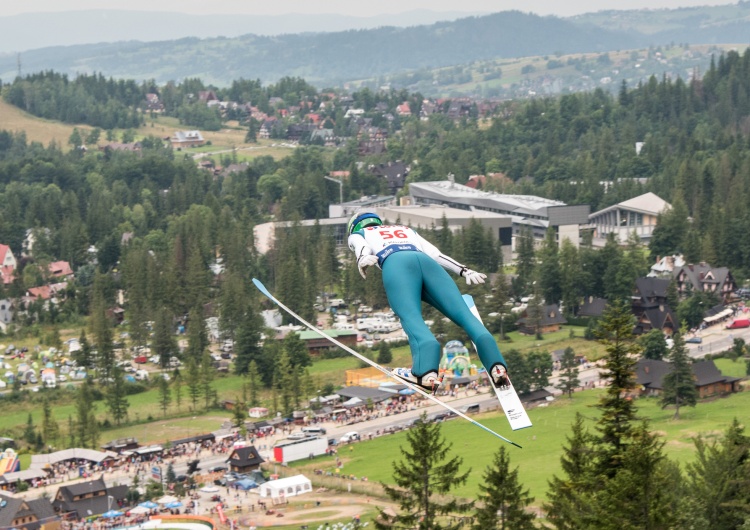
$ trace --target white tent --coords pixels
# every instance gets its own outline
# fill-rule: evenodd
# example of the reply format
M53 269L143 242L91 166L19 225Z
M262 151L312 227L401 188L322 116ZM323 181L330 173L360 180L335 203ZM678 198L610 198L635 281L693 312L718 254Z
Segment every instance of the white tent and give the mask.
M260 485L259 490L260 497L264 498L268 497L273 498L286 498L310 492L312 491L311 481L302 474L277 480L266 482Z

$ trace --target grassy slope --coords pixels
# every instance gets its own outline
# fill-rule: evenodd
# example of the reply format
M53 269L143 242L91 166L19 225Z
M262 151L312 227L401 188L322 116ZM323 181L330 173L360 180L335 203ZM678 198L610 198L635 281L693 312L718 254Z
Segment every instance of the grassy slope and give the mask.
M55 141L64 151L69 149L68 140L75 126L55 121L47 120L35 117L6 102L0 97L0 129L16 132L25 131L28 141L39 142L46 146ZM85 126L78 126L79 130L88 132L93 128Z
M0 129L15 132L24 131L28 141L38 142L46 146L54 142L64 151L70 150L68 140L74 128L78 128L84 137L93 127L80 124L76 125L38 118L9 104L0 97ZM203 131L203 136L212 145L185 151L189 154L208 153L237 148L238 161L246 161L258 156L270 155L277 159L287 156L292 150L288 147L282 146L271 140L260 140L255 144L245 144L244 139L247 131L235 123L228 123L225 128L219 131ZM175 118L159 116L154 120L148 118L143 126L136 130L136 139L152 135L162 138L169 137L176 131L188 129ZM98 144L103 145L107 143L104 131ZM115 138L121 138L123 130L114 130ZM208 156L218 163L221 156Z
M521 445L524 449L515 449L459 419L448 421L442 425L442 432L455 451L464 458L464 468L471 467L472 471L467 484L458 488L454 493L466 497L476 497L485 467L502 444L510 453L512 467L518 467L520 480L539 504L545 499L548 480L555 474L559 474L561 450L570 432L569 427L577 412L583 413L591 427L598 414L594 406L604 391L597 389L576 393L573 400L562 398L545 407L532 409L529 414L534 424L532 428L515 432L510 431L504 417L496 413L479 415L474 418ZM650 420L651 429L664 437L665 451L670 458L683 465L694 458L693 437L700 433L712 438L720 434L733 419L746 417L746 411L750 404L750 393L744 392L731 397L703 403L695 408L682 408L679 420L673 420L673 410L662 410L654 399L643 399L638 402L640 416ZM406 444L406 433L403 432L354 445L351 452L345 447L340 449L339 455L344 462L343 472L359 477L366 476L371 481L391 482L392 463L404 459L398 448ZM331 457L316 459L314 464L302 463L301 468L320 468L333 470L335 463Z

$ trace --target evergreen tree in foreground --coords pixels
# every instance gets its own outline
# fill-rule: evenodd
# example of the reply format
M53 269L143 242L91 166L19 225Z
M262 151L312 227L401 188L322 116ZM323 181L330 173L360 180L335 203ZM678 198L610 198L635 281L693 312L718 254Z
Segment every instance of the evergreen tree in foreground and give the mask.
M544 504L548 520L557 530L577 530L584 527L583 520L591 511L590 496L593 490L594 470L594 450L593 446L594 438L585 428L583 424L583 416L577 412L572 428L571 435L567 437L567 446L563 446L563 454L561 458L561 464L564 475L562 477L554 476L549 482L548 502Z
M495 455L491 466L486 469L479 487L482 494L479 499L484 505L476 509L473 530L487 530L491 529L510 530L532 530L537 527L534 524L535 514L525 509L535 500L529 494L528 490L524 491L518 480L518 468L510 471L510 457L502 445Z
M744 428L735 418L720 440L708 443L701 436L695 440L697 455L695 461L687 465L688 489L689 495L697 505L702 519L709 522L711 530L730 530L738 528L747 528L750 520L750 438L744 434Z
M675 409L674 419L679 419L680 406L695 406L698 398L698 393L693 376L692 365L683 337L684 328L674 335L674 343L669 355L669 360L671 364L671 371L664 376L662 393L660 397L662 408L673 405Z
M591 508L593 512L591 520L585 527L603 530L656 530L676 528L698 528L690 526L688 521L683 520L684 510L680 509L681 489L682 480L678 468L667 460L662 450L665 442L659 440L658 436L648 431L648 425L645 421L633 427L629 440L620 457L616 474L602 483L592 497Z
M381 482L387 496L400 506L400 514L390 515L381 510L375 525L376 529L406 528L418 530L453 530L462 527L462 522L444 516L464 513L471 508L472 503L463 502L456 498L448 495L452 489L465 483L470 471L461 474L460 469L463 459L457 456L446 461L451 447L441 435L439 423L427 423L426 414L422 414L420 422L407 433L408 448L400 448L404 461L394 462L394 473L393 477L396 487Z
M633 424L637 419L633 395L636 385L634 369L640 348L633 335L634 319L627 303L618 300L609 306L599 324L597 334L601 343L605 345L607 353L603 377L608 383L606 393L601 397L597 407L602 413L597 423L598 437L597 450L598 454L597 461L598 472L602 475L611 478L616 474L633 428Z

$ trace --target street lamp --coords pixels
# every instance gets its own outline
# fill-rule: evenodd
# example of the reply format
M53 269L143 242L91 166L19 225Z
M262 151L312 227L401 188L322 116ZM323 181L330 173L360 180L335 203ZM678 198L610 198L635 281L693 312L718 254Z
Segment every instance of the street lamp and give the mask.
M340 199L339 204L343 204L343 181L339 179L335 179L324 175L323 178L325 179L336 183L339 184L340 190Z

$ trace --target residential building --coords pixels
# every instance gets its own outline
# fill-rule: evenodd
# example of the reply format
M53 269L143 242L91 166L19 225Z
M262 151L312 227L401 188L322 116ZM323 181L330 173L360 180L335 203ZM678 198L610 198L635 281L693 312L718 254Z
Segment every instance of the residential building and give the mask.
M95 515L100 515L112 509L116 509L125 504L129 485L122 485L107 487L102 474L98 479L62 486L58 490L52 503L55 511L59 514L73 517L77 519Z
M254 446L235 448L227 460L231 471L234 471L238 473L249 473L260 469L260 465L265 461L259 454L257 450Z
M0 279L2 279L3 284L9 284L13 282L15 278L15 270L17 266L17 262L15 257L9 246L0 243Z
M680 296L686 296L692 291L699 291L716 294L723 303L728 303L737 287L733 277L727 267L713 267L703 261L696 265L690 264L674 269L673 274L677 284L677 289Z
M170 142L173 148L181 148L198 146L203 145L205 141L200 131L194 130L190 131L178 131L171 137Z
M560 330L562 325L567 323L567 321L560 311L556 304L551 304L540 307L541 315L537 316L534 313L535 309L531 307L527 308L517 322L520 332L524 334L533 335L537 333L548 333Z
M57 261L49 264L48 269L50 275L54 278L66 278L72 276L74 274L70 265L68 261Z
M740 386L741 378L725 376L719 371L713 360L695 361L691 366L695 383L701 398L719 395L719 396L737 392L741 390ZM637 386L640 390L641 395L658 395L662 392L664 376L671 372L672 367L670 362L648 359L640 359L636 365L636 374Z
M668 305L667 296L667 290L671 280L651 277L642 277L636 279L635 286L631 298L631 304L634 314L638 317L645 309L656 307L660 305Z
M308 330L304 330L299 332L300 339L304 342L308 350L311 355L322 355L325 351L336 350L339 348L328 340L322 337L316 332ZM345 345L351 348L356 348L357 344L357 332L354 330L342 330L329 329L321 331L326 335L335 339Z
M660 305L655 307L651 307L643 310L637 318L637 322L633 332L637 335L647 333L653 329L658 329L662 331L667 335L671 335L679 329L679 321L675 312L667 305Z
M666 256L659 258L655 264L651 266L650 271L648 275L649 277L672 278L675 268L680 268L686 264L682 255L677 255L675 256Z
M27 499L0 493L0 528L20 530L56 530L60 528L60 517L55 513L51 503L47 498L41 497L34 499Z
M576 316L581 317L598 318L602 316L606 308L608 303L606 299L592 296L586 296L578 308Z
M659 214L667 210L671 209L671 205L651 192L642 195L600 210L589 215L589 223L594 226L594 239L602 244L608 234L614 233L617 240L621 243L625 243L634 231L643 242L649 241L656 226Z
M516 239L524 227L529 228L537 242L541 243L548 228L553 227L561 244L566 237L575 245L579 245L581 228L587 226L590 209L590 205L566 205L562 202L529 195L513 195L482 191L458 184L449 179L444 181L414 182L409 184L410 198L414 204L431 205L443 205L463 210L474 211L480 210L510 216L512 221L513 249L516 249Z
M387 182L389 194L396 195L399 190L403 188L405 180L409 173L409 167L402 161L389 162L371 166L368 169L370 173L379 177L384 178Z

